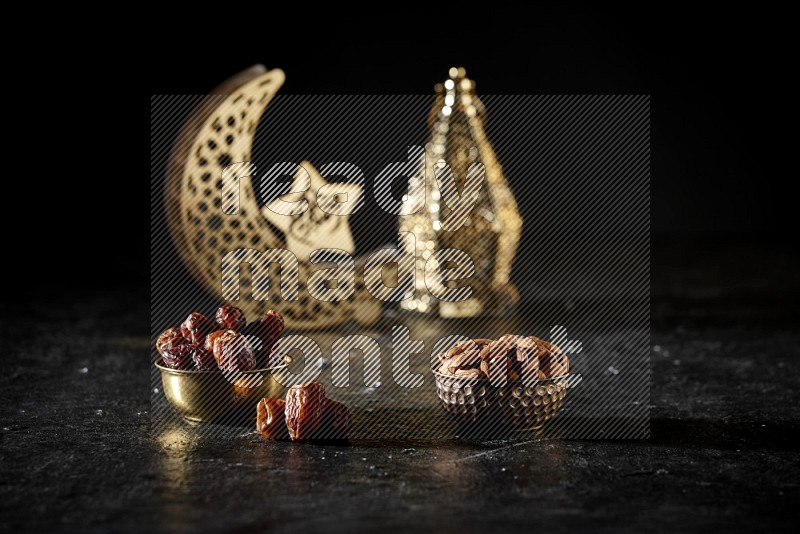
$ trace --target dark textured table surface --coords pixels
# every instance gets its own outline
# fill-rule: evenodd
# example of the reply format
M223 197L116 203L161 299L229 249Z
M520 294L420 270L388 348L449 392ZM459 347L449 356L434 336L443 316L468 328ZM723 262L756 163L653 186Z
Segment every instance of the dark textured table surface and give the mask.
M77 290L18 303L3 302L0 335L3 356L0 377L0 530L193 531L351 531L355 529L465 531L486 530L605 531L790 530L799 514L800 360L800 275L797 252L781 245L656 246L653 259L650 439L633 441L542 440L354 442L346 446L267 442L248 429L233 436L207 435L190 427L152 436L147 287Z

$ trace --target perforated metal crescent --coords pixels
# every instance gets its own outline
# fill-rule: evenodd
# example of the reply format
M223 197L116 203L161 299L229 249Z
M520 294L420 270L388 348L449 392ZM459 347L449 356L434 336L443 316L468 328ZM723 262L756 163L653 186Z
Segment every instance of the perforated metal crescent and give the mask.
M239 248L263 250L270 248L285 248L283 237L264 219L250 177L240 178L240 212L234 217L222 214L222 170L233 163L250 161L256 128L264 111L285 80L283 71L276 69L268 71L262 65L256 65L221 84L193 112L179 135L170 158L165 189L166 210L169 230L181 258L195 279L212 294L220 295L222 257L229 251ZM234 303L243 309L250 321L270 308L278 310L284 317L288 328L323 328L355 320L363 324L371 324L379 319L381 306L365 289L359 271L356 275L355 291L350 299L338 302L327 302L316 300L307 294L302 284L312 271L321 267L300 262L300 295L297 301L285 301L277 290L271 292L268 300L255 301L248 290L251 284L247 269L242 269L240 299ZM277 270L270 269L270 288L279 287Z

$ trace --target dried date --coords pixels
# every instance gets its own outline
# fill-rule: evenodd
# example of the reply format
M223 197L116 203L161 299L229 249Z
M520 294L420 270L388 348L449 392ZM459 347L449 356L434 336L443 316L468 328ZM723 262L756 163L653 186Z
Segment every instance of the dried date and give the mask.
M199 346L203 346L207 335L211 333L215 329L213 323L205 316L201 313L197 312L192 312L181 325L181 329L182 335L194 345Z
M215 318L217 323L222 329L229 330L233 330L239 332L246 326L246 318L244 313L240 308L230 305L223 305L217 310Z
M289 433L286 424L285 408L286 402L282 399L265 397L257 404L257 415L256 428L259 433L267 438L276 439L289 439Z
M226 330L216 330L206 336L204 347L206 350L213 353L215 343L217 339L227 332Z
M279 313L273 310L269 310L257 320L247 325L243 333L248 336L253 336L259 341L260 345L257 351L257 358L259 367L270 367L271 365L269 358L271 352L284 330L284 319Z
M195 369L203 371L214 370L218 368L213 353L202 346L192 346L192 359Z
M323 421L325 402L324 386L319 382L311 382L306 384L292 386L287 392L285 410L285 420L291 441L302 441L314 439Z
M224 371L248 371L254 369L256 365L255 352L245 336L233 330L228 330L220 335L215 337L213 341L213 354L219 368Z
M162 333L157 340L156 345L157 350L161 356L165 366L174 369L182 370L189 369L192 361L191 356L192 347L189 341L184 338L179 328L169 328Z

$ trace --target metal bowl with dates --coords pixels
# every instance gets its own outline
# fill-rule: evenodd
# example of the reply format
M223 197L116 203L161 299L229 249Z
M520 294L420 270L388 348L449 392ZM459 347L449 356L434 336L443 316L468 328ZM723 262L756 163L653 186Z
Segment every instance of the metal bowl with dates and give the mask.
M206 371L172 369L164 366L160 358L154 365L160 372L164 395L170 404L184 419L194 422L218 422L224 420L235 421L238 415L249 415L254 421L256 405L264 397L283 397L287 389L276 380L274 374L287 368L289 361L277 366L235 373L224 373L218 370Z

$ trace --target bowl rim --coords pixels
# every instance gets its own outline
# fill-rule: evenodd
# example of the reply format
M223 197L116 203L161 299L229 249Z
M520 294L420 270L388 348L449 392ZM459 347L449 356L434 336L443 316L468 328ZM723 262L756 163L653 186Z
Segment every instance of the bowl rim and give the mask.
M210 375L214 374L223 375L223 371L218 368L209 370L183 369L174 369L161 365L164 359L160 357L152 364L163 373L189 376L194 375ZM289 362L280 365L238 372L245 375L252 374L260 374L288 368Z
M490 379L486 378L466 378L442 373L433 369L430 369L436 378L455 380L466 382L487 383L492 387L503 387L503 385L496 385L492 384ZM532 386L540 384L554 382L558 380L567 379L575 374L570 372L569 373L555 377L543 379L537 379L529 384L524 384L527 386ZM520 380L512 382L506 382L505 386L513 384L522 384L524 383Z

